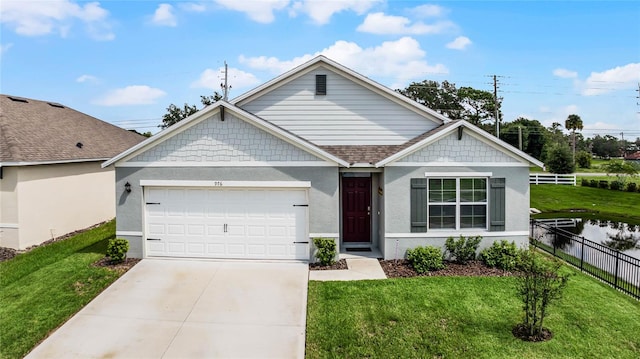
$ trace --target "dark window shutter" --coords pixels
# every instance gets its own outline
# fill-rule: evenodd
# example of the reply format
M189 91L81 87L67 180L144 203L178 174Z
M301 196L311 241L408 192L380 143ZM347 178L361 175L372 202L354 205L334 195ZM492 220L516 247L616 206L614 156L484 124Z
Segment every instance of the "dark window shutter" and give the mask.
M327 91L327 75L316 75L316 95L326 95Z
M411 232L427 232L427 178L415 178L411 180L410 198L411 212Z
M489 218L490 222L489 231L505 231L505 178L490 178L490 207L489 212L490 216Z

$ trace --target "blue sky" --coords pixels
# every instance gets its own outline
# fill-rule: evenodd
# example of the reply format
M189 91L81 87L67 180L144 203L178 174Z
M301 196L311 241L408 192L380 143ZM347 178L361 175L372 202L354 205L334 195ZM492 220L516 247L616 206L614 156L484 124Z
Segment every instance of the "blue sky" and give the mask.
M3 0L0 4L0 54L1 68L0 91L5 94L58 102L122 127L155 132L168 104L199 103L199 95L220 91L224 61L229 64L230 99L319 54L323 54L391 88L403 88L413 81L436 80L493 91L491 75L499 76L499 96L503 98L504 119L509 122L520 116L538 120L547 126L554 122L563 122L570 113L579 114L585 125L584 135L625 133L625 138L640 138L640 101L637 97L640 84L640 1L457 1L311 0L109 1L93 2L69 0Z

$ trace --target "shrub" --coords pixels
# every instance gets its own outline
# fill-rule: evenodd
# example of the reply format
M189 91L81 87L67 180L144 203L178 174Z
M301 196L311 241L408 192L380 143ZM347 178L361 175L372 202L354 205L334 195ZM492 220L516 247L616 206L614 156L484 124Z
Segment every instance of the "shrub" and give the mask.
M480 258L487 266L502 269L506 271L510 271L515 269L519 263L520 255L521 250L517 248L515 242L509 242L506 240L501 240L501 241L493 243L491 247L485 248L480 254Z
M126 259L126 255L129 249L129 244L128 240L120 238L110 239L107 247L106 256L109 257L112 263L122 263Z
M592 187L597 188L598 186L598 182L595 180L590 180L590 187Z
M480 243L482 239L482 236L472 237L465 237L461 235L457 241L452 237L447 238L445 245L446 250L449 254L448 257L458 263L465 264L469 261L476 258L476 252Z
M571 151L568 146L564 145L555 145L549 150L547 158L546 164L550 172L556 174L566 174L573 173L575 169L575 165Z
M335 262L336 252L336 244L334 238L314 238L313 242L317 250L315 255L321 264L326 266L331 265Z
M629 182L626 188L628 192L633 192L637 191L637 184L633 182Z
M615 180L610 183L610 189L613 190L623 190L624 188L624 183L620 181Z
M600 180L598 184L598 187L604 189L608 189L609 185L608 181L604 180Z
M589 180L585 178L582 178L581 181L581 186L586 187L590 185Z
M576 165L581 168L590 168L591 166L591 154L585 151L579 151L576 155Z
M548 314L548 305L554 301L560 299L568 280L568 275L559 273L562 264L556 260L546 260L532 248L522 252L520 264L518 265L519 274L517 278L517 287L518 293L523 303L523 312L524 310L523 322L517 326L525 330L529 338L540 337L543 333L543 320Z
M415 270L420 274L435 270L444 269L442 250L440 248L432 246L419 246L415 248L407 250L406 255L407 259Z

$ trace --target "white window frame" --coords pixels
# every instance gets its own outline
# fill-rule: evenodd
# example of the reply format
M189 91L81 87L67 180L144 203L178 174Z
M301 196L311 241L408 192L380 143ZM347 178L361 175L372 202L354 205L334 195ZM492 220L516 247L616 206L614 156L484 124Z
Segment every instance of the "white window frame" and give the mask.
M460 230L465 231L488 230L489 226L489 177L473 175L474 176L463 176L459 177L443 176L431 176L427 177L427 230L432 231L443 231ZM460 184L461 179L485 179L485 202L461 202L460 192L461 190ZM456 202L431 202L430 200L431 196L430 187L431 180L447 180L455 179L456 189ZM432 228L430 225L430 216L431 212L429 208L433 205L446 206L455 206L455 228ZM485 227L479 227L461 228L461 207L466 205L481 205L485 206Z

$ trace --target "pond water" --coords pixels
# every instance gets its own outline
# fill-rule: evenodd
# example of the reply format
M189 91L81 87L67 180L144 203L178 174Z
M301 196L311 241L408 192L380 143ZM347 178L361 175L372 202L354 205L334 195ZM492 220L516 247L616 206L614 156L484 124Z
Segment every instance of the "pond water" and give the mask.
M537 220L544 223L564 230L619 251L635 258L640 259L640 225L629 224L622 222L598 219L575 217L564 217L562 218L538 219Z

